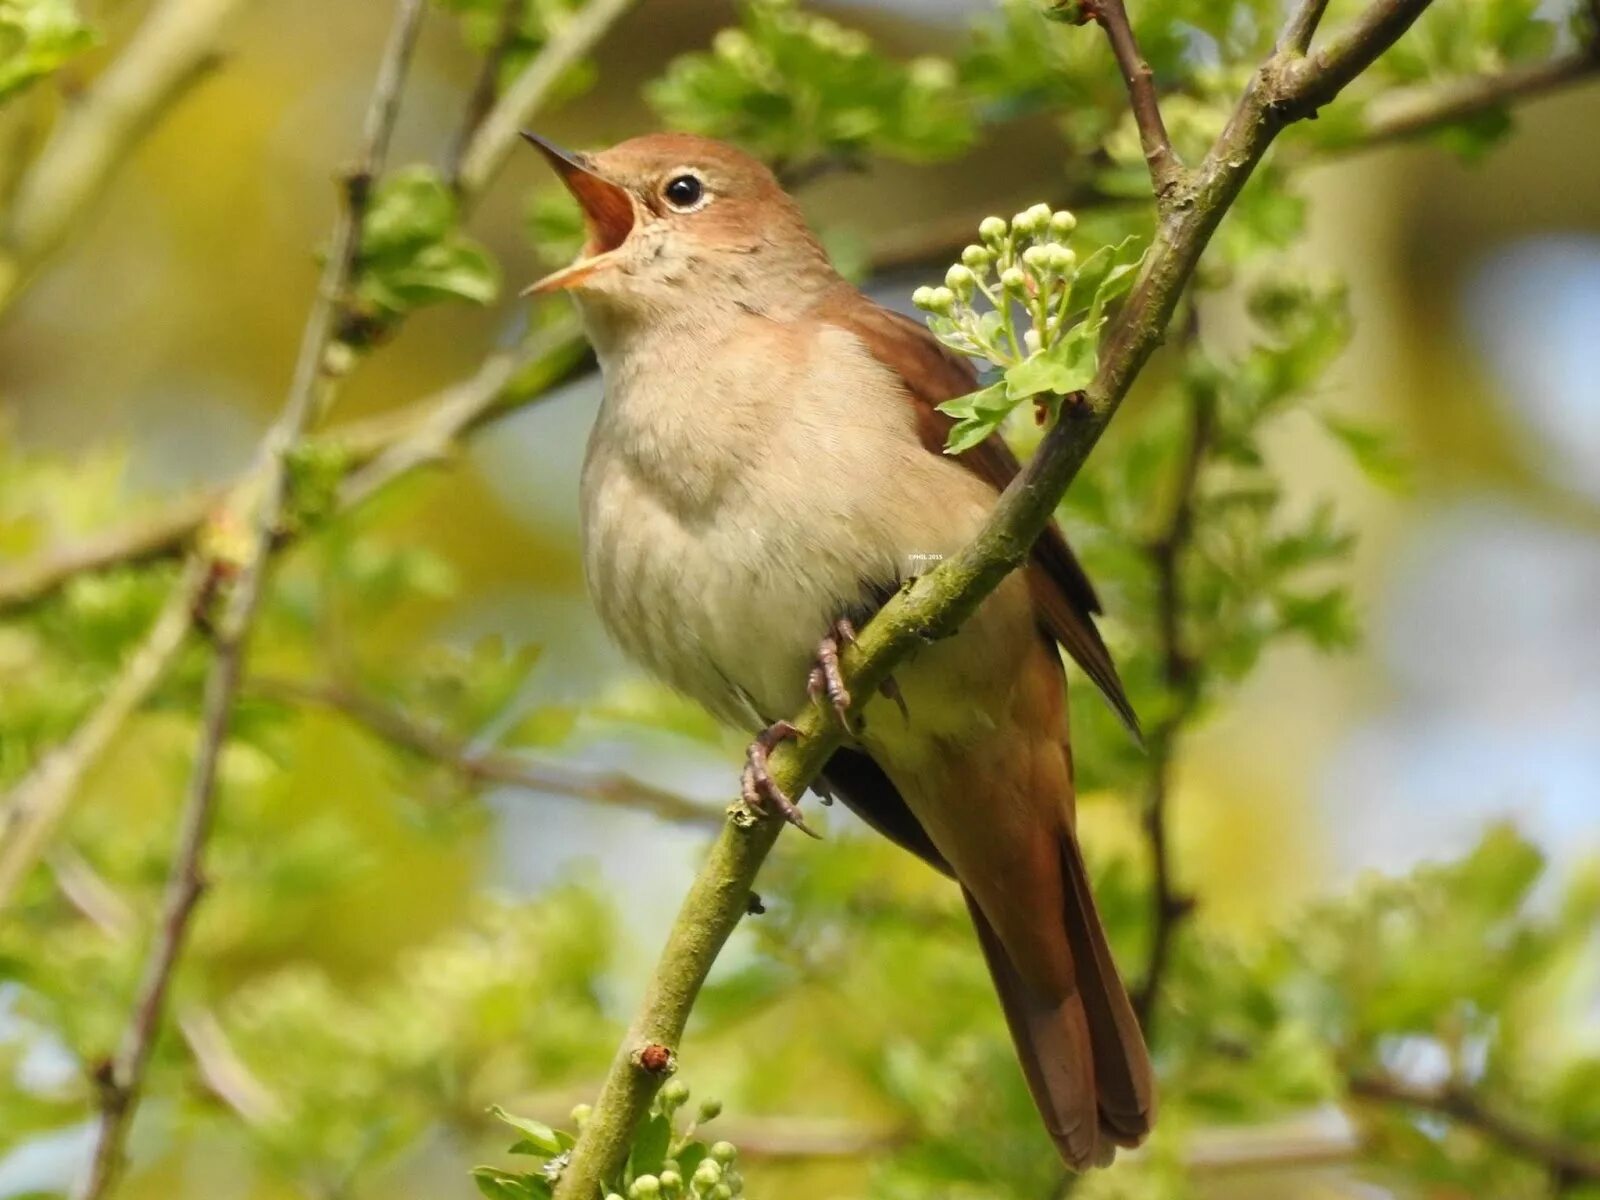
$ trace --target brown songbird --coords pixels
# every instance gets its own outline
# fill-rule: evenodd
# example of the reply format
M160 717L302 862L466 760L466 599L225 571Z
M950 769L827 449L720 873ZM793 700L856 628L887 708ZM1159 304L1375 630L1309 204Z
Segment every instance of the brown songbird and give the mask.
M765 772L765 754L810 693L850 718L854 739L828 761L823 783L872 826L960 883L1038 1109L1065 1162L1076 1169L1103 1163L1147 1134L1156 1108L1152 1070L1137 1020L1106 943L1077 841L1062 646L1131 724L1133 717L1095 622L1098 598L1057 528L1046 530L1027 569L1008 577L955 636L925 648L897 672L901 711L856 712L836 673L839 643L906 580L966 544L980 528L1019 464L997 437L956 458L942 453L950 421L934 406L976 388L973 364L946 351L920 324L876 305L837 274L793 201L764 165L731 147L699 137L657 133L588 156L566 153L530 135L582 206L589 236L578 260L532 288L574 295L604 374L604 398L588 444L581 482L582 545L589 589L604 625L630 656L727 723L757 735L743 779L748 800L802 822Z

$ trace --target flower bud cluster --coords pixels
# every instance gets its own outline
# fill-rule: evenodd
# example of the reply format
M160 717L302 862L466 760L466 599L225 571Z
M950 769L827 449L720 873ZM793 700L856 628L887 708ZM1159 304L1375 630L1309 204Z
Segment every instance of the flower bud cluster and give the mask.
M912 295L913 304L934 316L930 326L943 343L962 353L987 359L999 366L1009 366L1053 343L1062 331L1068 315L1065 309L1077 268L1077 255L1067 243L1078 225L1074 214L1040 203L1014 215L1009 221L999 216L987 216L978 227L979 240L963 248L959 262L948 269L942 286L918 288ZM975 303L981 296L988 308L981 312ZM1018 308L1029 319L1024 323L1017 322Z

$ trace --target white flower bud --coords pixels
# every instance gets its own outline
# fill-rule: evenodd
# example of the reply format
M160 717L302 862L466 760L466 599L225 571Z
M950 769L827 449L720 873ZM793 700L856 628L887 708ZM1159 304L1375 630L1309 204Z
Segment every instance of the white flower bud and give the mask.
M1056 273L1064 275L1072 271L1076 263L1076 255L1070 248L1057 244L1049 247L1049 269Z
M642 1175L635 1179L629 1189L630 1200L651 1200L660 1195L661 1187L659 1179L653 1175Z
M1021 292L1026 288L1026 276L1020 268L1012 267L1005 270L1001 275L1000 280L1003 287L1010 291Z
M578 1104L571 1110L570 1117L575 1126L581 1129L592 1113L592 1107L588 1104Z
M1041 245L1034 245L1027 248L1022 255L1023 264L1036 273L1043 274L1050 269L1049 263L1050 257L1048 247Z
M674 1170L663 1169L659 1179L663 1191L670 1195L675 1195L682 1190L683 1180L681 1174Z
M708 1200L732 1200L733 1192L730 1186L724 1182L716 1185L708 1192Z
M976 278L973 272L964 265L957 264L950 267L945 276L945 285L954 292L957 297L964 299L971 294L975 286Z
M1031 328L1024 332L1023 341L1026 352L1031 355L1039 352L1042 345L1041 335L1037 329Z
M1030 207L1027 211L1030 227L1036 233L1041 233L1047 229L1052 219L1050 206L1041 202Z
M671 1079L663 1086L661 1092L662 1105L677 1108L687 1101L690 1093L688 1085L679 1079Z
M952 289L945 287L933 288L926 307L929 311L943 315L948 315L954 308L957 299Z
M697 1166L692 1177L693 1184L702 1189L708 1189L722 1180L722 1166L712 1158L705 1158Z
M732 1143L724 1140L714 1143L709 1149L710 1156L717 1161L725 1165L733 1162L737 1155L737 1149Z
M987 267L993 260L993 253L981 245L971 244L963 249L961 259L962 263L973 270L981 270Z
M925 311L932 311L932 304L934 292L931 287L923 286L915 289L912 294L911 299L914 306Z
M1050 231L1059 236L1066 236L1073 232L1077 225L1077 220L1074 214L1066 210L1057 210L1050 218Z
M980 237L986 242L995 243L1004 239L1008 232L1008 226L1004 219L998 216L990 216L983 219L979 226Z

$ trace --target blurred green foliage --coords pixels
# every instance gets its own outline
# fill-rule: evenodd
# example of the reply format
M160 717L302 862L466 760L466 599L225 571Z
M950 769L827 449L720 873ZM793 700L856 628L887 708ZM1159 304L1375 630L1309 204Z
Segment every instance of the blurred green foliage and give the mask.
M0 103L4 101L33 82L54 72L69 60L95 43L93 28L84 22L73 0L3 0L0 4Z
M792 0L754 0L742 6L743 25L719 32L709 53L687 55L672 62L663 77L646 90L653 105L665 121L683 129L740 143L783 169L797 170L831 160L851 161L868 154L884 154L916 161L949 156L969 146L975 133L967 99L958 86L957 71L947 60L928 57L901 64L876 53L866 35L806 11Z
M327 698L330 687L461 746L540 755L620 732L715 743L706 718L656 691L632 687L582 706L540 696L541 646L448 631L463 596L459 544L407 536L417 494L406 487L348 515L336 503L353 458L320 445L291 459L292 514L223 770L223 803L208 854L210 887L148 1087L164 1133L142 1162L243 1145L263 1195L412 1195L415 1165L443 1145L470 1161L517 1137L510 1159L473 1175L493 1200L543 1197L571 1136L523 1113L565 1112L611 1059L632 958L612 898L584 877L514 900L482 885L497 824L469 778ZM1339 1177L1418 1197L1593 1197L1491 1129L1376 1095L1372 1080L1468 1097L1514 1125L1582 1147L1600 1143L1600 1062L1571 1036L1573 993L1593 979L1600 876L1547 877L1538 851L1509 828L1493 828L1470 855L1285 916L1260 938L1229 937L1207 921L1207 895L1178 934L1154 1012L1164 1111L1150 1148L1072 1186L1063 1179L1024 1088L957 896L887 843L849 836L778 851L740 949L709 985L683 1056L742 1117L845 1119L862 1135L842 1177L798 1154L703 1140L679 1085L664 1090L616 1188L632 1200L760 1194L1030 1200L1053 1195L1150 1200L1225 1194L1197 1163L1208 1137L1308 1112L1343 1111L1352 1136ZM1140 752L1095 697L1075 696L1075 748L1101 907L1131 979L1151 953L1153 860L1133 829L1189 733L1280 645L1297 638L1327 652L1350 645L1359 626L1344 569L1353 536L1331 506L1294 507L1269 441L1297 421L1325 431L1378 486L1403 485L1406 466L1386 436L1334 408L1317 386L1351 335L1344 285L1295 266L1305 218L1293 171L1317 146L1349 143L1370 96L1536 59L1571 36L1568 15L1518 0L1440 0L1421 26L1253 181L1226 222L1173 339L1073 490L1062 515L1112 614L1106 628L1154 753ZM999 368L988 390L956 403L957 448L1000 427L1022 448L1038 436L1032 399L1076 387L1094 362L1100 327L1151 233L1147 174L1118 74L1098 30L1050 21L1037 0L1003 0L951 59L893 57L860 33L787 0L750 0L706 49L672 61L643 92L667 123L740 142L798 178L880 156L918 162L953 157L1023 117L1049 117L1070 175L1038 171L1041 195L1072 194L1081 224L1024 214L974 242L945 295L924 294L939 336ZM0 1153L73 1127L94 1110L94 1071L116 1045L160 898L207 654L197 640L124 733L55 847L0 919ZM145 563L79 576L46 599L0 613L0 785L15 785L92 710L174 584L170 564ZM440 172L417 165L389 173L364 226L344 339L370 350L422 306L496 301L500 268L462 229L459 202ZM1281 9L1266 0L1151 0L1133 14L1178 148L1193 159L1220 127L1244 76L1275 39ZM0 463L0 548L18 560L154 510L110 450L71 463L5 445ZM95 37L64 0L0 0L0 100L53 71ZM441 0L504 84L579 6L577 0ZM538 194L526 222L536 251L559 260L580 236L571 208ZM1479 118L1437 136L1479 153L1506 122ZM1208 323L1232 309L1239 338L1212 338ZM971 309L985 289L1011 300Z

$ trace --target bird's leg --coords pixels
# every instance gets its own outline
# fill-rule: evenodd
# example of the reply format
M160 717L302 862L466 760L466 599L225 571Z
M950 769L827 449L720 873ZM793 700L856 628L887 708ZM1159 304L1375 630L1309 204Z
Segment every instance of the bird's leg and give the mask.
M747 762L741 777L741 793L744 803L753 810L765 813L775 812L804 833L814 838L820 837L805 822L799 808L771 777L768 767L769 752L781 742L799 736L799 729L787 721L780 720L759 733L747 748Z
M855 626L848 617L840 617L831 626L829 632L819 643L816 656L817 662L808 679L807 691L813 702L826 694L841 724L850 729L849 710L853 700L843 681L839 665L839 654L842 648L854 644L858 638ZM890 675L879 687L880 694L894 701L905 719L909 722L909 709L895 679Z

